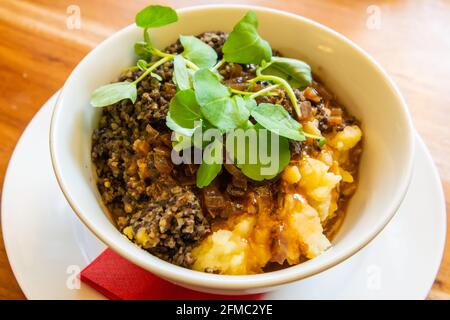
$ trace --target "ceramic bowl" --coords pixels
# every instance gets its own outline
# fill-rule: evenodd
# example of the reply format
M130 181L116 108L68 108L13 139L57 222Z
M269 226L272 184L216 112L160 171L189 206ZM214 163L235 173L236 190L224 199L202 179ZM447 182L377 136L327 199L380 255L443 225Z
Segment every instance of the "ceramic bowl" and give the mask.
M333 246L320 256L307 262L278 271L255 275L235 276L208 274L187 269L166 262L141 249L128 240L115 228L102 204L95 182L90 154L92 133L97 124L100 110L91 107L89 102L91 93L97 87L114 81L122 69L135 63L133 48L135 42L141 40L142 31L134 25L126 27L113 35L94 49L79 63L65 83L53 112L50 137L51 156L54 170L61 189L76 214L95 235L119 254L145 269L174 283L201 291L224 294L242 294L268 291L281 285L302 279L323 271L347 259L366 245L386 226L397 210L406 192L411 176L413 161L413 130L407 107L395 84L379 64L364 51L340 34L318 23L293 14L265 8L235 5L231 6L197 6L178 10L179 22L151 31L151 36L155 47L163 48L176 40L180 34L188 35L211 31L230 31L235 23L250 9L255 11L260 19L259 32L272 46L288 57L300 58L310 64L315 74L335 93L342 104L361 121L364 134L364 149L360 167L359 186L349 205L343 225L333 240Z

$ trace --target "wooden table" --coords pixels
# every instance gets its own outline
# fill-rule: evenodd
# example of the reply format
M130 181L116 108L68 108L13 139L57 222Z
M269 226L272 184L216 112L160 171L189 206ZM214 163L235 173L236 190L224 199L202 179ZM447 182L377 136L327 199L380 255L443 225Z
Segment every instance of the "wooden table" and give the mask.
M357 43L375 57L395 79L407 100L413 115L415 125L427 144L439 169L445 191L447 208L450 202L450 71L450 1L392 0L366 0L362 1L342 0L260 0L248 1L240 0L235 2L261 5L293 12L318 21L340 32ZM14 147L23 130L44 102L63 85L66 78L83 56L102 40L133 21L137 10L147 5L151 1L145 0L124 1L118 0L30 0L26 1L12 0L0 0L0 185L2 185L8 162ZM20 299L24 297L11 271L2 241L0 241L0 299ZM430 299L450 299L450 248L447 242L447 250L435 283L429 295ZM178 7L201 4L222 3L226 1L204 0L198 1L190 0L168 1L159 0L158 3ZM81 29L71 22L79 7L81 15Z

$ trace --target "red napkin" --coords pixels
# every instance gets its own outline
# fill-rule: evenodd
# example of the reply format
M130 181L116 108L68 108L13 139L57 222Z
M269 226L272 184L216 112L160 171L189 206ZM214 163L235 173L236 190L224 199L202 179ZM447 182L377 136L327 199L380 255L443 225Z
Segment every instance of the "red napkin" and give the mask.
M254 300L263 298L261 294L248 295L244 296L226 296L203 293L184 288L171 283L164 280L137 266L120 256L110 249L107 249L80 273L80 279L109 299L116 300L208 300L249 299Z

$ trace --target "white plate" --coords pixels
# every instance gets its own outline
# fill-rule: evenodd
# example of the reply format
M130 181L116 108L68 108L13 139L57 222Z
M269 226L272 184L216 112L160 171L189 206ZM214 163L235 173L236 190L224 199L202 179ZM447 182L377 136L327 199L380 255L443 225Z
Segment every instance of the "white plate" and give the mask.
M82 283L79 289L73 279L73 273L90 263L106 247L86 229L71 210L58 186L51 167L48 139L51 109L56 99L56 93L36 115L23 134L12 156L5 179L2 198L2 224L5 247L14 273L25 295L30 299L103 299L101 295ZM307 279L288 285L265 296L271 299L422 299L426 297L437 273L443 253L446 228L446 215L442 187L435 167L423 142L417 136L417 144L415 169L409 191L399 211L383 232L365 248L349 259L333 268Z

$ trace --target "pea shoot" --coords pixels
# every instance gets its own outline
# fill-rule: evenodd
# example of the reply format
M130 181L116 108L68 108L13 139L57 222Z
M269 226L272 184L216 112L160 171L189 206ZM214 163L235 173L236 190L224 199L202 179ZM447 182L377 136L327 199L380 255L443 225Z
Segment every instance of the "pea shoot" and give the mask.
M136 25L143 29L143 40L135 44L134 51L138 59L136 65L127 70L140 70L141 74L132 82L119 82L101 86L92 93L91 104L95 107L105 107L128 98L134 104L137 98L137 84L147 77L152 77L159 81L163 79L156 73L157 69L168 62L173 61L173 81L177 88L177 92L170 102L169 111L166 118L166 125L177 135L173 148L179 151L189 144L195 131L201 127L218 129L223 135L228 137L236 130L254 130L258 132L265 129L275 134L278 140L278 159L279 166L274 174L263 174L264 163L258 159L255 164L237 164L244 174L254 180L271 179L284 169L290 160L289 140L303 141L307 138L317 139L322 146L325 142L323 137L309 134L304 132L301 124L290 115L283 106L269 103L257 103L255 98L266 95L277 95L280 90L284 90L298 118L302 116L294 90L308 87L312 82L311 68L304 61L273 56L270 44L257 33L258 19L254 11L249 11L233 28L223 46L223 57L219 62L216 51L197 37L182 34L179 38L183 51L179 54L173 54L161 51L153 46L150 37L151 29L165 26L179 20L176 11L168 7L157 5L150 5L136 15ZM222 143L215 140L199 147L204 149L206 155L197 173L197 186L201 188L210 184L222 169L222 151L227 149ZM219 71L226 63L250 64L256 67L255 77L249 80L246 90L233 89L222 83ZM258 137L258 148L263 146L270 148L270 142ZM251 91L257 83L270 83L257 91Z

